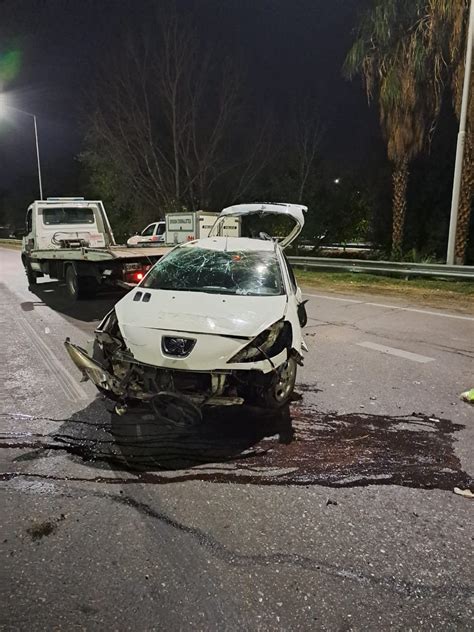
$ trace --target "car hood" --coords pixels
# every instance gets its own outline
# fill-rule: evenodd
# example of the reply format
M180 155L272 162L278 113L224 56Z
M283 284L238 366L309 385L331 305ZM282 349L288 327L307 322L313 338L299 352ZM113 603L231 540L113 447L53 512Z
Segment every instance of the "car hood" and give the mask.
M120 327L125 338L133 337L133 331L137 329L157 329L170 331L222 335L229 336L253 337L269 326L283 317L286 309L287 299L286 295L274 296L247 296L221 295L198 292L180 292L164 290L151 290L138 287L132 291L117 304L115 309Z

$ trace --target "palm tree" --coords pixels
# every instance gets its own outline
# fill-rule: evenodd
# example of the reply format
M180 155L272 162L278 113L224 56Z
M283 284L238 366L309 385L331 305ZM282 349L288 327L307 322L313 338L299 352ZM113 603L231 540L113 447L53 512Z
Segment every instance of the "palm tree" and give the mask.
M419 59L423 54L411 36L411 28L421 17L419 3L415 0L375 0L372 8L363 15L355 41L345 60L344 71L349 78L361 73L365 86L369 103L375 98L378 103L380 123L387 146L388 159L393 163L393 175L392 257L399 258L402 250L406 208L406 201L410 162L417 156L424 146L429 119L437 104L431 99L426 99L422 69Z
M451 88L455 111L459 118L464 72L464 54L469 6L469 0L373 0L373 6L363 17L354 43L346 58L344 71L350 77L361 73L365 84L369 101L376 97L378 101L381 125L387 144L387 154L393 165L393 211L392 250L394 255L400 255L402 244L409 162L421 151L426 140L431 138L440 111L442 99L447 87ZM474 190L474 96L470 103L455 253L458 260L464 261L468 238L470 214Z
M470 100L467 119L467 126L466 141L464 151L463 169L461 186L455 247L455 258L457 263L463 264L465 260L469 234L470 218L474 194L474 80L471 76L470 89ZM462 92L461 84L462 86L462 72L457 72L453 81L453 89L455 108L458 118L460 115L460 107ZM464 70L464 64L461 64L460 69Z

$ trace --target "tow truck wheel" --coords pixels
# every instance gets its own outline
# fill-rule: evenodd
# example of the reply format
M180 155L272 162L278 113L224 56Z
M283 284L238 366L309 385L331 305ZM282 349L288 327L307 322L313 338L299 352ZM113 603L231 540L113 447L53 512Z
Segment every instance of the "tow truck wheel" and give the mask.
M32 269L31 265L27 260L25 263L25 269L29 287L30 286L33 286L37 284L37 279L38 277L36 272Z
M70 297L76 300L81 300L92 296L95 294L97 287L97 282L94 277L84 276L79 276L74 266L69 264L66 269L65 278L67 291Z

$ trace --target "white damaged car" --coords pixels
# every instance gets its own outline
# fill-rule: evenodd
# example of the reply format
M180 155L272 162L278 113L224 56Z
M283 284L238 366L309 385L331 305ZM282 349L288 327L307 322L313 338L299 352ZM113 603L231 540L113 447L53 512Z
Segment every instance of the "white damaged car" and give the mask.
M301 364L306 349L301 330L306 323L306 312L302 295L283 250L302 230L306 207L292 204L244 204L227 208L222 211L209 237L179 245L152 267L140 284L126 295L104 319L96 330L94 343L90 353L67 340L66 348L85 379L90 379L104 394L125 405L136 400L159 402L174 398L186 400L198 406L250 403L273 408L281 407L290 400L295 384L297 365ZM228 215L241 217L262 214L286 216L294 220L294 229L279 243L261 232L257 238L219 236L220 226Z

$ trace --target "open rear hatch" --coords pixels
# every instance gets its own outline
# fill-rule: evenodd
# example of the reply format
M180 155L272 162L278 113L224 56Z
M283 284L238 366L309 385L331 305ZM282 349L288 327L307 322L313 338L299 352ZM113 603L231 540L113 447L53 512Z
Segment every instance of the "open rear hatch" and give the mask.
M294 220L294 225L288 234L280 242L280 247L285 248L293 242L302 231L304 224L304 214L307 210L307 206L285 203L251 203L249 204L241 204L228 207L222 210L211 231L209 236L214 236L219 235L219 228L223 223L223 219L230 216L239 217L254 215L264 215L285 216Z

